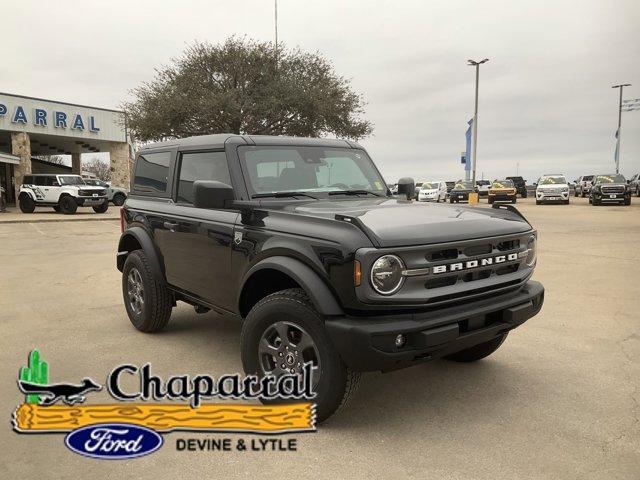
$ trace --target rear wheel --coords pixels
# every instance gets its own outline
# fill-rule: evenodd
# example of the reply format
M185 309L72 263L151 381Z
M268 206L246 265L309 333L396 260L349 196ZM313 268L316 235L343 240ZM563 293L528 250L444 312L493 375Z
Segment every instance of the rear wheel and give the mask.
M56 206L53 206L54 211L58 212L62 211L61 210L59 205L54 205Z
M135 328L146 333L153 333L162 330L167 324L171 315L173 304L173 299L163 280L155 277L146 257L142 250L136 250L128 255L123 269L122 280L122 288L125 307L130 320Z
M28 195L24 194L20 196L19 201L19 207L22 213L33 213L36 205L34 200Z
M359 382L360 374L346 367L325 330L324 321L315 309L304 291L300 289L287 289L267 296L261 300L251 309L244 322L241 335L241 349L244 371L249 374L280 376L284 374L299 374L306 363L311 363L313 389L316 395L314 399L318 421L323 421L343 407L353 397ZM277 403L290 400L276 400L263 403Z
M92 207L95 213L103 213L107 212L109 205L108 199L107 201L106 199L103 203L98 206L96 206Z
M74 198L68 195L65 195L60 198L59 203L60 209L62 213L67 214L74 214L77 210L77 204Z
M507 337L508 333L505 333L491 340L460 351L445 357L446 359L459 362L473 362L479 360L488 356L495 352L502 344Z

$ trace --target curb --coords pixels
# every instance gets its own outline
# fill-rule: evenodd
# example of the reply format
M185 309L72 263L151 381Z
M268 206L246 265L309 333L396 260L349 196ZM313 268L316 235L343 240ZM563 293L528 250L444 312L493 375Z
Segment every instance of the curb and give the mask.
M120 221L120 218L89 218L69 219L57 218L55 219L48 219L26 220L19 219L13 220L4 220L0 219L0 226L6 224L20 224L43 223L47 223L70 222L74 223L77 222L90 222L111 221Z

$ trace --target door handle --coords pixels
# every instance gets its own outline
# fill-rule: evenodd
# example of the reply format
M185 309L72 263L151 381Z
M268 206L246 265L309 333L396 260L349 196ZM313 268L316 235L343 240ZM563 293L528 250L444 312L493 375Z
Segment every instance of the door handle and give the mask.
M178 223L166 222L163 223L164 228L165 228L171 231L174 231L179 225Z

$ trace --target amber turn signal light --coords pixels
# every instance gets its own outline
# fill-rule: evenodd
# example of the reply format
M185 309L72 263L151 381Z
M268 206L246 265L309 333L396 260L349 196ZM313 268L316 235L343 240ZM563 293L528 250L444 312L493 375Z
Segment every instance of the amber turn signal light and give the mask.
M361 265L359 261L355 260L354 263L354 286L360 286L362 277Z

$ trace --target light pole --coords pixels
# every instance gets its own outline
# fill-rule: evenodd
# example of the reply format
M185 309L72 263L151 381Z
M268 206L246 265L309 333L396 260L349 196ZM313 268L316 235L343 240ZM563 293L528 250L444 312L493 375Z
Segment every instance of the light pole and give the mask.
M626 86L631 86L631 84L621 84L612 86L612 88L619 88L619 102L618 123L618 127L616 135L617 140L616 147L615 156L616 170L616 174L620 173L619 172L619 162L620 148L621 126L621 120L623 92L623 88Z
M477 135L478 113L478 102L479 80L479 69L480 65L490 60L486 58L478 62L470 59L469 58L468 63L469 66L475 66L476 71L475 92L475 104L473 122L473 146L472 175L472 185L475 185L476 179L477 148Z
M275 42L274 46L275 48L275 52L274 50L275 56L276 65L277 67L278 55L278 11L277 0L274 0L274 13L275 35Z

